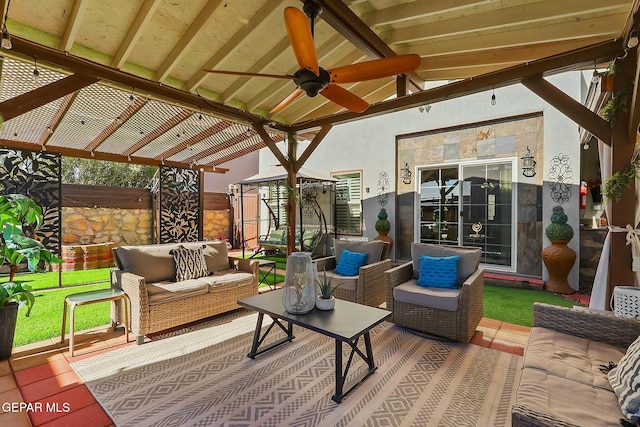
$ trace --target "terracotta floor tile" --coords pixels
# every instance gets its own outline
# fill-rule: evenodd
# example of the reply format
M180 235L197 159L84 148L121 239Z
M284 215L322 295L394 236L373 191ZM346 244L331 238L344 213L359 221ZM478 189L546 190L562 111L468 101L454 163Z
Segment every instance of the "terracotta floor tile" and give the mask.
M97 403L94 398L85 386L79 386L68 390L67 390L44 399L40 401L44 407L50 409L40 412L32 412L29 415L33 424L37 426L47 423L81 409Z
M490 328L482 326L479 325L476 329L477 331L482 332L487 339L493 339L497 333L499 329Z
M531 328L527 326L518 325L514 324L506 323L503 322L499 329L502 330L512 331L523 332L527 334L530 333Z
M56 360L31 368L16 372L15 377L17 383L20 387L57 375L73 370L67 360L63 358L60 360Z
M80 378L73 370L56 376L38 381L20 388L25 401L30 402L34 402L39 401L45 398L83 384L82 380Z
M488 328L499 329L499 328L502 323L501 321L493 319L485 318L484 317L479 321L479 326L482 326Z
M0 403L12 403L23 402L22 396L18 388L13 388L13 389L0 393ZM0 404L0 413L5 413L4 408ZM0 423L0 425L6 425Z
M491 344L490 348L497 350L522 356L524 353L524 345L517 344L510 342L501 340L496 338Z
M0 393L11 390L17 388L16 381L14 380L14 376L11 374L6 375L0 376Z
M87 426L87 420L91 420L90 427L105 427L113 424L112 420L111 420L97 403L81 409L77 411L74 411L64 416L42 425L48 427L68 427Z
M58 360L63 360L64 357L60 349L56 349L47 348L43 352L31 353L28 354L24 353L16 355L14 354L10 360L11 366L14 372L16 372L41 365Z
M9 427L32 427L28 414L25 412L8 412L0 414L0 425Z
M470 341L470 343L476 345L484 347L490 347L491 341L492 343L493 337L491 336L487 336L481 331L477 330L472 337Z
M523 346L527 344L529 334L516 331L509 331L500 329L494 338L494 340L499 340L512 343L518 344Z

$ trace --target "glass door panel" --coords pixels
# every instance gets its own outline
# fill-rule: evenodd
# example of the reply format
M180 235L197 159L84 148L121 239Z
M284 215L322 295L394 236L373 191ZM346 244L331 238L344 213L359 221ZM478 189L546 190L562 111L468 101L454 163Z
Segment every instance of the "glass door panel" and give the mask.
M421 171L420 202L420 241L424 243L458 245L459 190L458 167L454 168L425 170Z

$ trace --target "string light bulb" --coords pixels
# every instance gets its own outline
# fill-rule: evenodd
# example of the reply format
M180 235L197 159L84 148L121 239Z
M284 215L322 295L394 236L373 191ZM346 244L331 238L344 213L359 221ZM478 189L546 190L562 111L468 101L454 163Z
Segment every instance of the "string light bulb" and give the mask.
M491 105L496 105L496 98L495 93L495 89L493 86L492 90L491 103Z
M130 106L133 106L135 100L134 93L134 88L133 86L130 94L129 99Z
M639 42L638 30L634 29L629 34L627 41L627 47L631 49L632 49L638 46Z
M38 83L40 77L40 73L37 64L37 57L38 56L34 55L34 67L32 79L33 83Z
M7 3L6 11L4 17L3 27L2 32L2 38L0 44L1 48L7 50L13 49L12 48L12 46L11 37L8 31L7 26L7 20L10 4L10 0L8 0Z
M594 69L591 81L592 81L593 84L598 84L600 77L596 67L596 62L594 59Z

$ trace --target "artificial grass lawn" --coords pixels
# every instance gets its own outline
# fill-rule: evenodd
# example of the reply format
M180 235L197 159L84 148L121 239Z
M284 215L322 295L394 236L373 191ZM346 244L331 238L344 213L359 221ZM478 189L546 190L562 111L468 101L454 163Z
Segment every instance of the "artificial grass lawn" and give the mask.
M524 326L532 326L533 302L542 302L560 306L571 307L578 304L574 301L568 300L558 295L542 290L523 289L489 285L485 283L484 290L484 317L499 320L507 323L516 324Z
M82 284L102 282L108 282L110 279L110 272L111 268L103 268L101 269L85 270L62 272L62 286L68 286ZM59 272L49 272L47 273L19 273L15 276L14 281L31 286L34 290L45 289L59 288ZM8 275L0 277L0 283L7 282L9 279Z

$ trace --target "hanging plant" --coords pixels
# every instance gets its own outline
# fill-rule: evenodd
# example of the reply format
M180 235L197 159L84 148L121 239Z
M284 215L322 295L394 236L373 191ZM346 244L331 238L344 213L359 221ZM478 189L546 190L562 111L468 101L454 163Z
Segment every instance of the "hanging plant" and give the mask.
M604 181L602 188L602 194L607 203L611 202L612 200L619 201L624 191L629 188L640 172L640 157L633 161Z
M632 87L630 86L619 92L614 94L609 100L602 108L601 113L602 117L609 122L610 127L614 127L617 121L618 114L621 110L627 112L628 104L632 91Z

